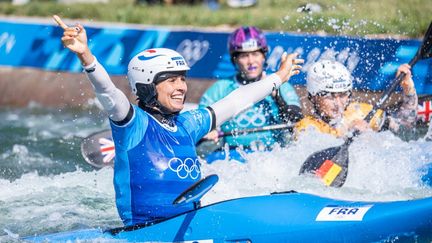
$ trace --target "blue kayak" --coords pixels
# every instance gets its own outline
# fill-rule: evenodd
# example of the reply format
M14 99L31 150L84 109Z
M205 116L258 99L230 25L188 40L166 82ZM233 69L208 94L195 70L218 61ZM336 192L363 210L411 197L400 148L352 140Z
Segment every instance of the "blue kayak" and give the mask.
M432 187L432 162L428 164L419 169L419 171L424 175L421 177L421 181L423 182L423 184L427 186Z
M337 200L304 193L288 192L262 196L248 197L224 201L206 206L153 224L104 230L100 229L88 229L29 237L23 239L30 242L60 242L84 240L118 240L122 242L283 242L291 241L296 242L392 242L400 240L405 241L428 242L432 241L432 197L423 199L388 202L364 202Z

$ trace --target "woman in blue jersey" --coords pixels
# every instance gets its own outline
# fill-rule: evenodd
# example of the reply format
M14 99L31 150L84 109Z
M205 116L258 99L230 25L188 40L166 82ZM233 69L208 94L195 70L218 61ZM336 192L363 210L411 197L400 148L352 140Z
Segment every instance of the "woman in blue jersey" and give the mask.
M268 48L267 41L261 30L253 26L247 26L236 29L228 38L228 48L231 58L231 60L237 71L233 77L219 80L212 85L203 95L199 103L200 107L205 107L215 103L229 94L234 90L242 86L250 84L262 79L267 75L264 70ZM221 125L220 130L224 132L228 132L290 122L294 123L300 120L302 117L299 99L292 85L286 82L274 92L253 106ZM225 137L224 141L232 148L239 146L247 149L251 146L269 148L276 142L282 143L282 135L280 130L273 130ZM218 141L218 133L215 129L205 137L211 140ZM214 154L224 155L222 151L211 154L212 159L220 158ZM234 156L232 157L243 162L243 158ZM232 150L231 155L236 154ZM206 158L210 160L210 156Z
M211 130L250 105L262 99L294 75L299 73L302 61L292 54L283 56L279 70L262 81L237 89L224 99L207 107L180 113L184 105L187 88L185 78L186 72L189 68L183 57L173 50L162 48L149 49L141 52L132 58L128 66L127 76L132 90L138 98L138 105L131 104L125 94L115 86L104 68L93 55L88 47L86 32L82 25L70 27L64 24L58 16L54 16L55 21L64 29L62 40L64 46L76 54L83 66L98 99L109 116L115 147L116 156L114 166L114 184L116 196L116 204L119 214L125 225L133 225L147 223L157 219L169 217L193 208L192 203L178 208L171 204L177 196L201 177L200 168L196 152L195 143Z

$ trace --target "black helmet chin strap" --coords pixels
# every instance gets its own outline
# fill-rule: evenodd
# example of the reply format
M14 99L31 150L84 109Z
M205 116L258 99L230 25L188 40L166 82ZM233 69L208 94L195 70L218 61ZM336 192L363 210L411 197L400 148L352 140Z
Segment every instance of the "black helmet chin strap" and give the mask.
M152 105L143 103L140 99L138 102L138 106L142 109L144 110L155 118L161 123L169 125L170 127L174 127L175 126L174 119L179 112L171 112L169 111L157 101L156 102L157 104Z
M146 104L153 104L157 97L156 85L153 83L147 84L137 83L136 85L138 100L139 98L139 103Z
M157 119L159 122L170 125L170 126L174 126L173 120L172 118L180 112L173 112L161 104L157 99L157 93L155 83L150 84L137 84L137 88L138 104L139 107L147 112Z
M324 113L319 112L318 103L313 100L314 98L314 96L309 93L308 94L308 98L311 102L313 106L312 115L322 120L327 123L328 123L332 120L331 119L323 114Z
M174 127L173 118L176 115L180 112L174 112L170 111L167 107L163 106L158 100L158 96L156 86L157 84L166 80L169 78L180 76L186 76L186 70L181 71L171 71L161 72L155 75L154 80L149 84L137 83L136 85L138 100L138 106L153 116L161 122Z

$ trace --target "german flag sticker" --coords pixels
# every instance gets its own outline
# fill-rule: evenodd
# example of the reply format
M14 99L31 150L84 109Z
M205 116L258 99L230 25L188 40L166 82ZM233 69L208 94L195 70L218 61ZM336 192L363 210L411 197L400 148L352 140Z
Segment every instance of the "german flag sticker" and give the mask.
M330 186L335 179L340 173L342 169L339 165L330 160L326 160L315 172L315 176L316 175L321 178L321 179L324 183L326 186Z

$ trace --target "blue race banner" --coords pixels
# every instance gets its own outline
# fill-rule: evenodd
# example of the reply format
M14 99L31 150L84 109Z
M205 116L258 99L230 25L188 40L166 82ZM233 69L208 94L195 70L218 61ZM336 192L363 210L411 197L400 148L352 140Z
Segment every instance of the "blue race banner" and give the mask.
M284 51L298 53L306 60L302 74L294 77L291 82L295 84L304 84L305 73L310 65L321 58L334 59L343 63L351 70L355 80L354 86L358 89L377 91L383 90L395 74L396 69L400 64L408 62L414 55L420 44L420 40L375 39L338 36L323 36L274 32L265 32L270 46L267 71L271 72L277 69L278 61ZM121 75L126 73L128 61L136 54L145 49L157 47L164 47L176 50L182 54L192 68L188 73L188 77L210 79L226 77L232 75L235 71L230 59L227 49L228 32L184 31L180 31L162 27L155 28L137 29L122 27L99 27L85 26L89 39L89 45L92 51L110 74ZM21 23L8 20L0 20L0 65L19 67L32 67L52 71L82 72L82 68L75 55L63 47L60 39L64 30L54 25ZM419 94L432 94L432 60L419 62L413 69L415 83Z

